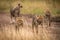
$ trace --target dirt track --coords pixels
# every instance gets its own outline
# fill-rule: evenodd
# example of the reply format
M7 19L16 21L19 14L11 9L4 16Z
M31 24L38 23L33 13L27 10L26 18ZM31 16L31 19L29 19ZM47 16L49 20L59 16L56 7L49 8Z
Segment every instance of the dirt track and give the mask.
M33 33L31 28L31 24L32 23L30 18L27 18L27 17L23 17L24 20L24 27L19 29L19 32L15 30L15 26L10 24L10 17L9 14L4 14L4 13L2 13L0 14L0 24L4 24L4 25L2 25L2 27L0 28L0 40L60 40L60 27L59 26L57 26L56 27L54 25L56 25L57 23L54 22L53 21L51 27L46 27L46 25L44 24L44 27L42 28L41 26L39 26L38 31L39 32L38 35L35 33ZM60 25L60 23L58 23ZM5 25L6 24L6 25Z

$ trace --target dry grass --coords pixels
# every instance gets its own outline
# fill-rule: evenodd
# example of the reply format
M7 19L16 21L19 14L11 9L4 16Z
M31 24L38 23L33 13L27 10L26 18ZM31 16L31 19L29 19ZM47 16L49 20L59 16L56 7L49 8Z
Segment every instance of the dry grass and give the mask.
M23 20L24 23L23 28L21 27L20 26L19 31L17 31L14 25L10 24L8 24L4 26L0 27L0 40L59 40L60 38L59 39L60 35L59 33L60 33L59 29L60 31L60 28L58 27L54 27L53 23L54 24L53 22L52 25L52 26L47 28L46 26L48 25L45 25L46 23L43 25L43 29L39 24L38 30L38 34L37 35L35 31L33 34L32 29L31 25L32 23L31 19L23 17L24 22Z
M10 25L10 26L5 26L3 29L3 30L0 30L0 40L42 40L42 32L39 31L40 33L38 35L35 33L32 32L31 28L24 26L24 28L20 28L19 31L16 31L15 27L13 25ZM40 29L42 29L40 28ZM42 30L41 31L42 31Z
M24 18L26 20L22 21L24 22L23 28L20 27L18 32L15 27L15 26L11 24L3 26L0 31L0 40L42 40L43 39L42 36L42 28L39 27L39 31L38 35L34 32L35 33L32 32L31 23L32 22L28 23L27 23L26 19ZM28 20L30 20L29 18Z

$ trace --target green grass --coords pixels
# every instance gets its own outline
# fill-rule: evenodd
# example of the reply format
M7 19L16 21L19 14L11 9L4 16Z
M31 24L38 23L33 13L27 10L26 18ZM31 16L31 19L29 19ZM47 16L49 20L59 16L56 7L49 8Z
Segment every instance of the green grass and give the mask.
M33 14L38 14L39 16L39 14L43 15L46 9L49 8L52 14L53 12L54 15L57 14L58 10L59 12L60 10L54 8L52 4L46 4L46 1L22 1L24 2L18 1L13 1L15 2L7 1L2 1L1 3L0 1L1 6L0 4L0 11L5 11L9 12L10 7L13 6L15 7L18 3L22 3L20 4L24 7L22 8L21 9L21 14L30 14L28 13Z

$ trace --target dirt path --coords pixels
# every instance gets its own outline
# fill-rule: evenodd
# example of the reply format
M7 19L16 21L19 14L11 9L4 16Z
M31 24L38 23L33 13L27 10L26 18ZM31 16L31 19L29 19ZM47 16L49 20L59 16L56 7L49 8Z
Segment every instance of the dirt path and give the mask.
M8 24L10 22L10 18L9 14L5 13L0 13L0 23L4 24Z

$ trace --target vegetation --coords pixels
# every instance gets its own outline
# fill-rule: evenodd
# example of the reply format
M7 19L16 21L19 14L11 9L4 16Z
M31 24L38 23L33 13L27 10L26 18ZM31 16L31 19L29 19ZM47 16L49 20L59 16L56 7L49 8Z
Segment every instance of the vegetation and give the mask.
M59 13L57 12L60 11L59 9L60 9L59 3L60 4L59 0L32 0L34 1L30 0L0 0L0 11L5 11L9 12L9 10L11 6L15 6L19 3L22 3L20 4L24 7L22 8L21 9L21 13L24 14L30 13L33 14L43 14L46 9L49 8L49 9L51 12L51 13L55 14Z

